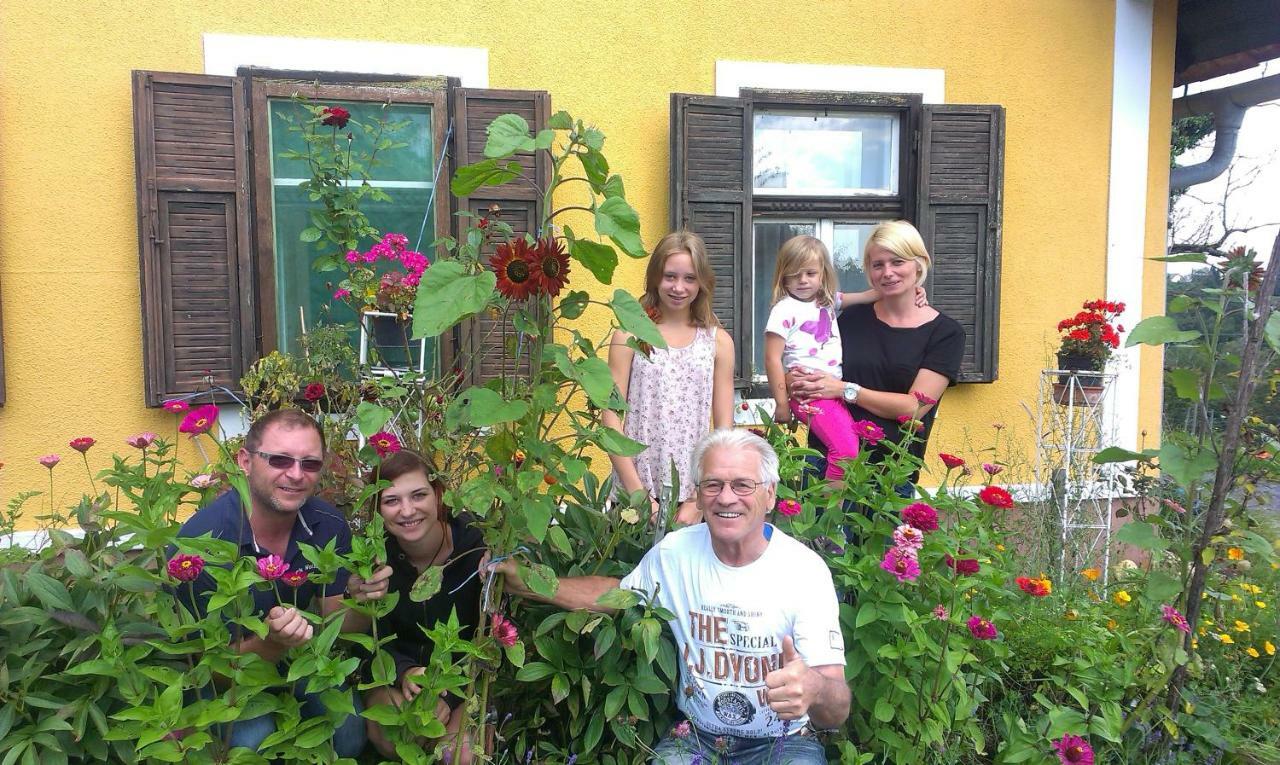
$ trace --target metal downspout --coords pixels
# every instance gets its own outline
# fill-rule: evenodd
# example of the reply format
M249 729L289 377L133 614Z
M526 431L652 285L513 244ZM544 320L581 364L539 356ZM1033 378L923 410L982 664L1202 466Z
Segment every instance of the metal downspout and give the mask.
M1173 119L1202 115L1214 115L1215 141L1211 156L1203 162L1193 165L1173 167L1170 176L1170 188L1183 189L1212 180L1225 172L1234 158L1239 131L1246 111L1251 107L1272 100L1280 99L1280 75L1274 75L1221 89L1208 91L1176 99L1173 103Z

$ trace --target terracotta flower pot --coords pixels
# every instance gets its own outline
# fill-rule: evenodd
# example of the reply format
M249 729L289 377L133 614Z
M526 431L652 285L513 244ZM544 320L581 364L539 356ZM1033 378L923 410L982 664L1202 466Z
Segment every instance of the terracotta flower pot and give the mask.
M1074 386L1069 382L1055 382L1053 386L1053 394L1055 403L1061 405L1070 405L1089 407L1095 406L1101 401L1105 388L1100 385L1086 385L1082 383Z

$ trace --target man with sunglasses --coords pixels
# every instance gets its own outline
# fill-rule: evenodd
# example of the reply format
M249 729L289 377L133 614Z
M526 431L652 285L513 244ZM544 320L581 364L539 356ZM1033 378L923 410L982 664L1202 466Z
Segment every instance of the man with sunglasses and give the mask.
M332 541L337 552L345 555L351 551L351 532L345 517L329 503L313 496L327 461L324 432L308 414L294 408L269 412L253 423L236 458L247 479L252 508L245 512L237 491L228 491L198 511L180 528L179 538L207 535L238 543L241 555L261 559L276 555L293 571L316 572L300 550L300 542L322 548ZM316 628L299 612L307 609L325 616L340 608L344 593L362 601L383 596L387 589L386 576L365 582L340 569L331 583L323 584L308 580L286 590L295 607L279 601L280 586L251 590L256 612L268 626L265 638L249 633L238 638L237 646L241 653L251 652L277 664L290 649L311 640ZM255 750L277 727L270 715L233 723L230 744ZM365 725L361 717L351 714L336 732L332 745L339 756L354 757L365 747ZM216 583L206 571L187 587L178 588L176 594L190 609L201 615ZM301 684L295 691L305 718L326 713L318 697L303 693ZM368 619L348 610L344 618L344 632L361 632L368 628Z
M676 705L689 721L656 745L654 763L673 765L710 761L753 763L781 762L819 765L828 761L812 730L839 726L849 714L850 694L842 673L845 660L835 592L829 569L814 552L764 521L775 504L779 458L767 442L746 430L721 429L706 435L692 450L692 476L697 485L697 502L706 522L672 532L647 553L636 569L622 579L594 576L561 578L556 595L548 600L533 594L520 578L518 565L510 558L495 566L507 577L508 591L570 609L612 610L599 604L600 597L618 587L657 596L656 601L676 616L669 622L682 662Z

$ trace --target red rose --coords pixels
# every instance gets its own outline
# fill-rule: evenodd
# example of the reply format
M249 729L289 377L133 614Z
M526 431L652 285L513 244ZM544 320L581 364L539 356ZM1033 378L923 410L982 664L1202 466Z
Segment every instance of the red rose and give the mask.
M323 383L315 382L309 384L305 387L304 394L304 398L308 401L314 402L319 400L326 395L326 390Z
M321 124L334 127L340 129L345 128L350 118L350 112L342 107L332 106L334 107L325 107L321 112L323 116Z

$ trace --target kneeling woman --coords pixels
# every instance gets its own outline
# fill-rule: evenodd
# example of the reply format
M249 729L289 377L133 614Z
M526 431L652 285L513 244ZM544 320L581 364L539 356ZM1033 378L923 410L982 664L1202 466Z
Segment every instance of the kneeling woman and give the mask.
M395 660L397 685L373 689L365 698L366 707L382 704L400 705L414 698L422 690L412 679L429 662L434 646L421 630L446 620L456 608L462 639L471 639L480 618L480 580L473 575L484 552L481 532L470 523L475 519L466 513L453 517L442 501L443 488L422 456L407 450L393 454L383 461L377 477L392 482L376 499L386 532L388 562L392 570L388 590L400 593L394 610L380 621L379 633L396 635L385 647ZM464 716L459 709L464 699L448 693L436 702L436 714L446 728L454 763L471 763L470 741L457 739ZM419 574L431 566L444 566L442 586L436 595L421 604L410 599L410 591ZM378 724L368 720L368 736L384 757L395 757L394 744Z

